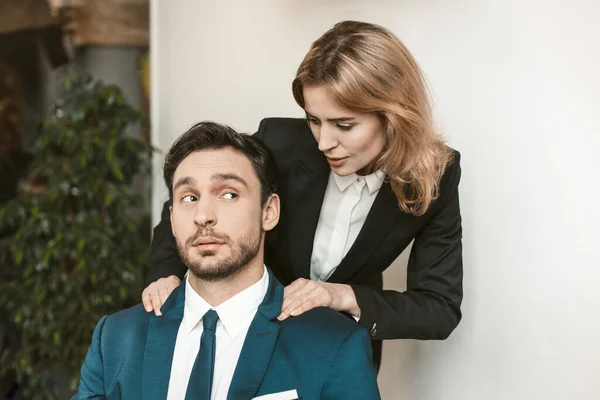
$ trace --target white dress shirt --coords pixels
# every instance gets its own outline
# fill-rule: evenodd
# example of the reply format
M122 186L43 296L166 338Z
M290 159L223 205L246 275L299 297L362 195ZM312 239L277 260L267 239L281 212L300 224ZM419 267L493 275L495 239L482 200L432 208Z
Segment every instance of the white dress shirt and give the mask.
M385 173L378 171L370 175L360 176L355 173L347 176L340 176L331 171L329 178L314 239L310 273L312 280L321 281L326 281L333 273L355 241L364 223L385 178Z
M250 325L256 313L258 307L262 302L266 294L269 283L269 276L265 267L262 277L259 281L218 306L213 307L197 294L190 284L189 279L185 279L185 301L183 318L179 328L174 351L168 390L167 400L183 400L185 395L194 363L200 347L200 341L203 330L202 318L207 311L214 309L219 317L216 328L216 342L214 371L211 395L211 399L217 400L226 399L236 366Z

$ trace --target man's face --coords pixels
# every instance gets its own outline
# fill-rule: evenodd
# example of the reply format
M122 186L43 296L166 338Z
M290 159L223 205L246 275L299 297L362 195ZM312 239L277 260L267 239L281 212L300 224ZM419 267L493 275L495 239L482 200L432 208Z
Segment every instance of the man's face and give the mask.
M171 211L171 222L181 259L197 278L209 281L217 281L228 277L241 270L256 257L260 249L265 230L271 229L271 225L265 226L266 214L261 205L261 187L252 164L246 156L230 148L215 150L205 150L192 153L181 162L175 171L173 182L173 205Z

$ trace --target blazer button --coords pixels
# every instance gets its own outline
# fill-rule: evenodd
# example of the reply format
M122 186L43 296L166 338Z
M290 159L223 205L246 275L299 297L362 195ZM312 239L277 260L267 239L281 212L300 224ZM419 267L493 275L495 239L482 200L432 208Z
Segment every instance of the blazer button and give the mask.
M377 334L377 330L376 323L374 323L372 328L370 332L370 336L373 337L375 337Z

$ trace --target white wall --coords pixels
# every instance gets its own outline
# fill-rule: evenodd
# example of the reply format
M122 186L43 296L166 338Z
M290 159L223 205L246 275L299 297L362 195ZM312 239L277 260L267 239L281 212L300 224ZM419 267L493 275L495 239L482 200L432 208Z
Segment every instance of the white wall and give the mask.
M437 116L450 144L462 152L463 177L460 189L464 223L465 298L462 323L448 340L439 342L395 341L385 343L380 385L384 399L454 400L511 399L600 399L600 242L599 179L600 119L600 3L596 0L454 0L415 0L393 1L327 0L177 1L153 0L152 4L153 88L153 131L155 144L165 150L190 124L203 119L217 120L252 133L263 116L301 116L289 89L297 66L313 40L340 19L357 19L384 24L404 40L421 64L435 92ZM405 255L386 274L387 287L403 288ZM165 195L164 185L157 176L154 203L155 218Z

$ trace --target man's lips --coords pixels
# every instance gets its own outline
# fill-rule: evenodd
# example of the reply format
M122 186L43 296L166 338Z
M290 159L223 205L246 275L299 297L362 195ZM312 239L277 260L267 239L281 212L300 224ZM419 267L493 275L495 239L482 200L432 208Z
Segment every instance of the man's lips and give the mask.
M210 245L218 245L226 243L223 240L215 238L209 237L203 237L198 239L192 243L193 246Z

